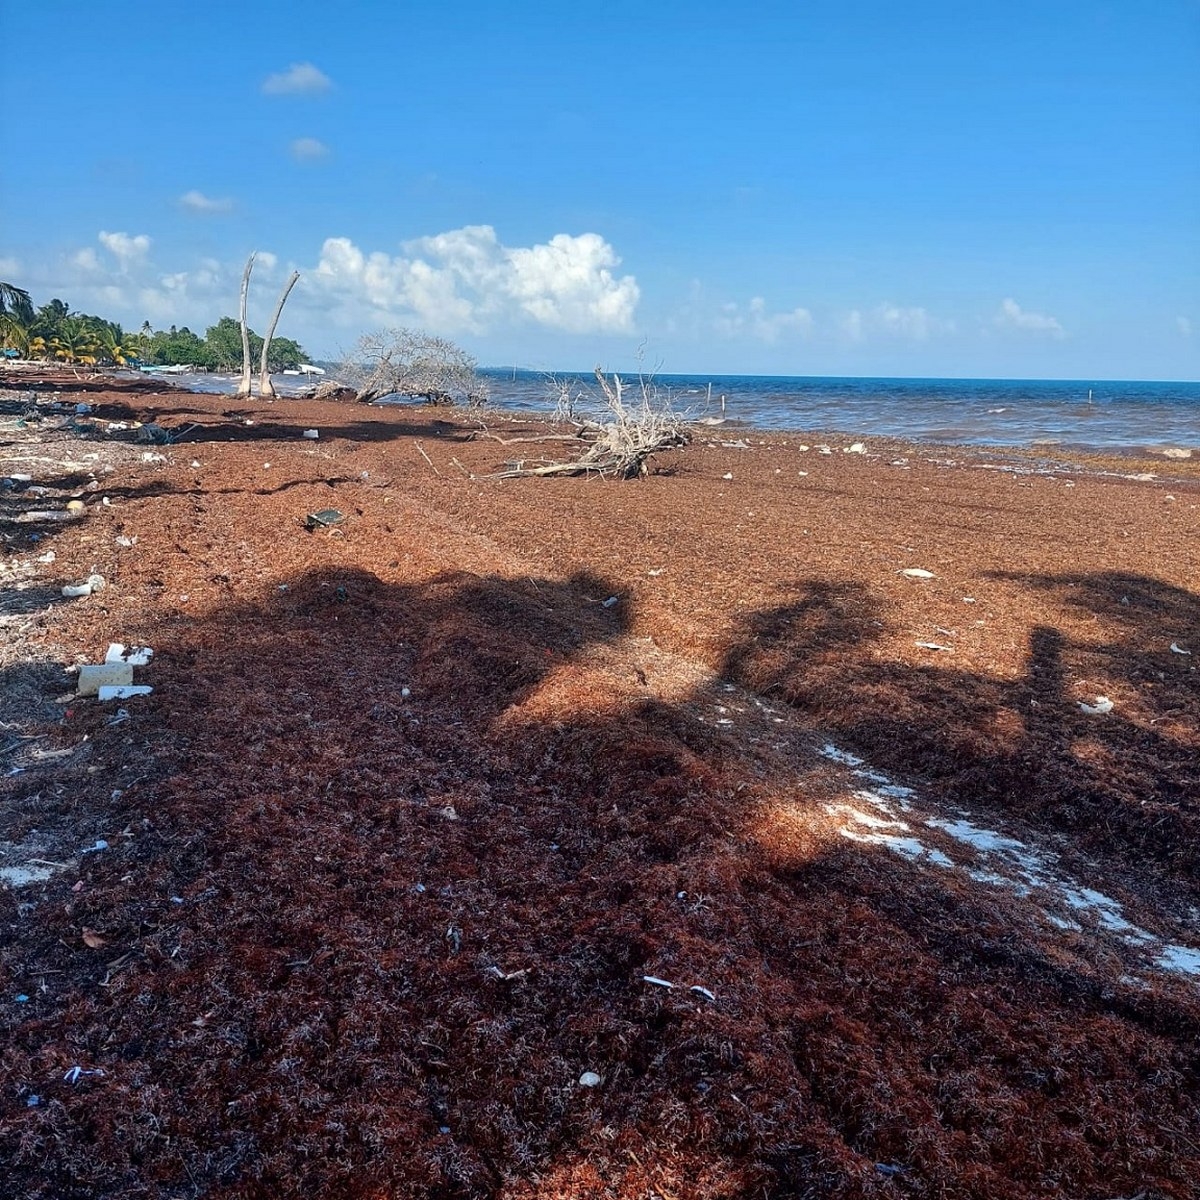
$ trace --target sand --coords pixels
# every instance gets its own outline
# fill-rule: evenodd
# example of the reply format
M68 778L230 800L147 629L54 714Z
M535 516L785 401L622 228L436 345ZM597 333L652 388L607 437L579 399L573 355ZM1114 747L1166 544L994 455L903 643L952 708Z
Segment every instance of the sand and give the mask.
M0 867L16 872L0 895L0 1193L25 1197L278 1197L1193 1196L1200 1173L1200 870L1200 466L1179 460L1059 458L900 444L710 428L639 481L492 478L530 444L498 445L466 412L221 397L58 378L37 391L43 420L19 428L13 392L0 415L0 458L32 454L35 487L0 494L4 563ZM114 704L74 698L66 665L101 662L111 641L155 649L134 677L154 693ZM75 495L86 505L80 521L24 524L20 513L62 507ZM491 434L534 437L536 421L490 415ZM178 433L174 444L138 443L134 419ZM58 590L98 572L105 588L68 602ZM305 516L332 507L345 519L311 531Z

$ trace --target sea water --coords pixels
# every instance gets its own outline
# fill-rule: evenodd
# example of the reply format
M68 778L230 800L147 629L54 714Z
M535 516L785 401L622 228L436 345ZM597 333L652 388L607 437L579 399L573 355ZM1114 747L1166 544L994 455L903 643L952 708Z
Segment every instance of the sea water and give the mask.
M660 375L652 381L660 392L669 392L676 406L691 410L697 416L760 429L835 432L856 438L875 436L931 442L1001 446L1057 445L1066 448L1116 451L1170 447L1192 448L1200 458L1200 382L1014 380ZM539 410L551 408L553 384L543 375L513 370L484 371L496 407ZM560 374L554 378L560 382L573 377Z

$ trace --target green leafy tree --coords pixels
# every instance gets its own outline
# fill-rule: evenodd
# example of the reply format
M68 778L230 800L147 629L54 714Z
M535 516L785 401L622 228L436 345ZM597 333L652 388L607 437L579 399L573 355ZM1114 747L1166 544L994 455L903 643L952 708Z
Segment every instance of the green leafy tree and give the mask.
M172 325L169 330L155 332L151 340L150 357L154 363L161 365L181 365L188 364L207 369L211 365L209 353L205 341L185 326L178 329Z
M206 330L205 341L212 369L224 371L238 371L242 364L242 348L240 326L237 320L231 317L222 317L217 323ZM291 339L275 337L272 342L268 360L269 369L276 372L296 368L304 361L304 352L301 346ZM250 329L249 335L252 362L260 357L263 342L263 338Z

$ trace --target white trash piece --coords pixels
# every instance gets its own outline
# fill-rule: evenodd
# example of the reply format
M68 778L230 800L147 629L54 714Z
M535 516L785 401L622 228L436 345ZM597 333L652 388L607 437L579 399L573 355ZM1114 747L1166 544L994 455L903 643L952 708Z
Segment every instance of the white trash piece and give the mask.
M87 596L104 588L106 582L103 576L96 574L92 574L83 583L76 585L67 585L62 588L62 595L67 598L75 598Z
M121 687L133 685L133 668L131 664L119 661L107 661L102 665L85 665L80 667L78 677L77 694L81 696L98 695L103 687Z
M579 1086L587 1088L593 1088L599 1086L602 1081L601 1076L593 1071L584 1071L579 1078Z
M152 694L153 689L150 685L123 685L119 686L101 686L98 690L98 697L100 701L104 701L125 699Z
M305 429L302 433L302 437L306 439L315 440L319 439L319 430L315 429Z
M1114 707L1114 703L1106 696L1097 696L1094 704L1090 705L1083 702L1079 702L1079 706L1083 712L1089 715L1103 715L1112 711Z
M919 568L903 569L900 573L906 577L920 579L930 579L935 577L933 572Z
M128 647L120 643L111 643L108 648L104 660L106 664L121 663L126 663L132 666L144 666L149 664L154 652L150 647Z

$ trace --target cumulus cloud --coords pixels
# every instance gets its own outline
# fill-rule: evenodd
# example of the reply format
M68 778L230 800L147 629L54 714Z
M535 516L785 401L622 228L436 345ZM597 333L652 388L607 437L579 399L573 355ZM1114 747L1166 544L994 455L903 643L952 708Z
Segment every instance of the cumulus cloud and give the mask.
M724 336L736 338L748 336L772 345L787 336L806 338L812 333L813 319L809 310L800 306L790 311L770 312L763 297L753 297L744 312L738 304L728 303L714 322L717 332Z
M190 190L182 195L179 199L180 206L190 211L201 214L216 214L230 212L233 207L233 200L226 198L211 198L196 190Z
M330 153L329 147L316 138L310 137L302 137L294 140L290 143L290 152L293 158L300 162L312 162L325 158Z
M1191 320L1185 316L1178 316L1176 319L1176 326L1179 332L1183 337L1188 338L1192 337L1193 328Z
M452 230L405 244L399 254L366 251L344 236L325 240L314 265L295 264L302 272L301 282L287 312L299 336L329 337L335 328L357 331L376 325L416 325L441 334L482 334L522 324L549 330L592 335L631 333L640 294L635 277L618 273L619 257L599 234L559 234L540 244L518 247L504 246L491 225ZM149 236L103 232L97 248L84 247L64 255L39 283L46 291L69 296L75 305L129 323L184 323L201 330L221 316L235 312L244 258L200 259L190 263L154 264ZM264 250L258 253L251 290L251 321L264 321L275 296L276 276L293 265Z
M126 271L146 258L151 244L149 235L142 234L131 236L123 232L113 232L101 231L98 236L100 243L117 259L120 270Z
M613 274L621 259L599 234L557 234L547 242L528 247L504 247L492 226L478 224L406 243L403 254L365 253L348 238L327 238L310 285L352 306L365 307L384 319L414 320L438 332L483 332L497 321L528 320L548 328L577 333L630 333L640 293L635 277Z
M265 95L291 95L318 94L326 92L332 88L332 80L313 64L305 62L292 64L287 71L270 74L264 81L261 90Z
M955 326L954 322L933 316L923 307L901 307L886 301L875 310L875 317L881 329L890 334L916 341L926 341L930 336L942 333L953 332Z
M16 258L10 257L0 257L0 275L9 280L21 274L21 264Z
M1022 310L1015 300L1008 298L1002 302L999 310L993 318L993 323L997 328L1044 334L1059 340L1065 336L1065 332L1059 321L1052 316Z

